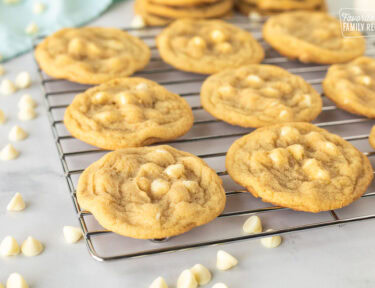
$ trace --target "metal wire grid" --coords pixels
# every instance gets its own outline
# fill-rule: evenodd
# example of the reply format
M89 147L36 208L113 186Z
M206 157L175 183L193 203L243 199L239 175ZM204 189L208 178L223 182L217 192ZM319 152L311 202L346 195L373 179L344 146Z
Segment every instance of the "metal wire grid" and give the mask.
M90 147L76 151L67 151L66 145L62 145L62 141L73 139L71 135L63 132L59 126L63 125L61 119L56 119L55 111L59 109L65 109L71 100L71 94L83 92L86 87L80 87L76 88L75 84L62 80L49 78L38 66L38 71L41 81L50 124L67 183L80 224L83 230L87 246L91 255L97 260L101 261L119 259L128 259L143 256L171 252L212 245L236 242L256 238L299 231L373 219L375 219L375 214L371 214L357 217L339 217L335 211L329 211L331 220L288 227L282 227L276 230L252 235L244 235L225 237L202 241L193 241L181 244L177 243L167 247L161 245L169 239L155 239L150 241L158 243L156 248L137 251L131 251L127 253L115 253L109 256L100 255L95 248L94 241L97 237L113 233L103 229L90 229L87 224L86 217L92 215L88 212L81 210L77 201L75 193L75 185L73 177L77 178L84 169L72 169L66 159L77 156L104 153L101 149ZM165 73L181 73L161 61L154 43L154 38L161 28L153 27L154 28L139 29L129 28L125 30L141 38L149 44L153 55L149 66L143 71L137 73L134 75L148 78L151 76L156 77L161 85L171 85L175 87L177 93L184 84L199 84L204 80L205 76L187 73L183 73L182 79L172 80L163 80ZM296 74L313 73L313 77L307 80L311 85L320 86L327 68L325 65L306 65L291 61L279 55L264 43L261 38L261 23L250 23L246 17L235 16L230 22L252 32L254 36L266 46L267 55L263 63L281 65L291 72ZM207 140L220 141L227 138L239 137L248 133L253 129L233 133L224 133L187 137L168 142L172 146L179 143L185 143L189 145ZM249 215L257 213L268 213L289 209L275 206L268 206L255 209L238 209L234 211L225 212L217 219L232 219L236 217ZM333 127L350 124L366 122L371 120L361 117L353 117L349 119L333 120L315 123L318 127ZM205 153L196 155L206 160L218 157L225 158L226 150L214 153ZM226 190L228 199L244 195L245 189ZM353 135L344 137L347 141L366 140L369 134ZM195 120L194 127L204 124L220 123L217 119ZM199 97L199 88L195 91L180 92L181 97ZM334 111L338 108L330 103L322 108L324 112ZM374 41L370 41L368 55L375 54ZM63 99L63 104L51 104L50 98ZM192 106L193 111L205 113L199 104ZM375 196L375 192L370 192L362 196L363 200ZM225 170L216 172L221 177L228 176ZM368 157L375 156L375 152L364 152ZM38 37L35 42L35 47L44 37ZM205 226L218 224L209 223ZM110 241L104 245L111 245ZM251 198L251 194L245 193ZM93 158L92 162L97 159Z

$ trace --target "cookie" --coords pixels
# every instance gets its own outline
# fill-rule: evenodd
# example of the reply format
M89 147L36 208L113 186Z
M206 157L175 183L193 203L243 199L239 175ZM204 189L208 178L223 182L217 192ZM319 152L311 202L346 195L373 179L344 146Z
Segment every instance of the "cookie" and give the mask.
M76 96L65 112L64 121L65 126L73 136L92 145L109 150L148 145L154 143L174 139L186 133L193 126L193 116L192 111L188 103L178 95L171 93L163 87L152 81L141 78L119 78L89 89L83 93Z
M280 206L307 212L317 212L337 209L348 205L365 193L373 178L373 171L370 163L366 156L349 143L339 136L308 123L294 122L263 127L235 141L229 149L226 159L226 165L228 173L236 182L245 187L256 197L260 197L264 201Z
M147 45L141 40L119 29L92 27L84 27L82 28L66 28L59 31L44 39L37 47L35 53L36 60L43 71L52 77L67 79L71 81L86 84L99 84L115 78L128 76L139 70L143 69L149 62L151 53Z
M325 2L322 0L241 0L244 2L254 5L261 10L276 10L280 11L291 10L313 10L320 6Z
M174 19L185 18L215 18L227 13L232 9L233 5L233 0L223 0L217 1L213 3L208 3L192 6L175 6L155 4L149 0L139 0L145 11L159 16L166 17Z
M301 76L294 75L283 69L276 66L270 65L252 64L254 65L245 66L232 70L228 70L211 76L203 83L201 91L201 103L204 109L215 117L233 125L238 125L244 127L259 127L282 122L301 121L309 122L316 118L322 110L322 101L319 93L312 88Z
M371 130L369 137L369 141L371 146L375 149L375 125L374 125Z
M261 45L255 40L251 34L246 31L235 26L220 20L204 20L182 19L176 21L163 30L157 38L157 46L161 56L164 61L180 70L204 74L212 74L226 69L239 67L245 65L259 63L264 59L264 51Z
M198 5L215 3L221 1L219 0L148 0L151 2L155 4L163 5L176 6L184 6L182 7L193 6Z
M160 239L184 233L195 227L205 224L215 219L224 209L226 197L221 180L214 170L208 167L204 161L189 153L177 150L168 145L151 147L129 148L109 153L86 169L80 177L77 190L77 198L81 208L90 211L104 228L124 236L142 239Z
M297 59L302 62L328 64L346 62L362 55L365 51L365 42L364 38L343 38L341 32L340 21L324 12L298 11L296 12L290 12L270 17L263 27L263 38L275 49L281 54L292 59ZM353 37L360 37L361 33L355 31L346 35Z
M327 74L323 82L323 88L325 95L331 99L337 106L351 113L363 115L370 118L375 118L375 59L367 57L360 57L348 63L332 65L328 70Z

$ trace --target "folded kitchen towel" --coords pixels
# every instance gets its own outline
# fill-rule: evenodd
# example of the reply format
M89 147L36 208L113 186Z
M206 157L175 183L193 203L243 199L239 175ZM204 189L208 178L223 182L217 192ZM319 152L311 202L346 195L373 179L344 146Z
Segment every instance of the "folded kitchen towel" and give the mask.
M0 54L3 60L7 60L31 49L34 37L38 35L46 35L64 27L70 27L82 25L88 22L98 16L110 6L115 1L109 0L17 0L0 0ZM37 28L38 32L30 34L26 32L28 25L30 30ZM44 11L38 11L38 4L44 6Z

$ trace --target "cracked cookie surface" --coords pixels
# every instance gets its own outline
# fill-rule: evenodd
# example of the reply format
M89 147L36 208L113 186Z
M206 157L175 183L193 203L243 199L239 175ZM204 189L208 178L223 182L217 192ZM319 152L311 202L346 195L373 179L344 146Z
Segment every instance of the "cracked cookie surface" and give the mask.
M64 124L73 136L92 145L109 150L148 145L154 143L174 139L186 133L193 125L193 115L190 107L186 100L176 94L170 92L163 87L152 81L141 78L119 78L89 89L83 93L76 96L65 112Z
M323 82L323 87L325 95L333 101L339 107L349 112L362 115L371 118L375 118L375 59L367 57L360 57L348 63L332 65L328 70L328 72Z
M365 50L365 40L361 37L361 33L354 31L346 34L347 38L342 37L340 23L340 21L326 13L318 12L298 11L296 12L290 12L270 17L265 24L263 28L263 37L269 44L281 54L292 59L297 59L302 62L311 63L332 64L346 62L364 54Z
M319 93L312 88L301 76L294 75L283 69L276 66L268 65L250 65L233 70L228 70L211 76L203 83L201 91L201 102L204 109L217 118L234 125L238 125L244 127L259 127L282 122L301 121L309 122L316 118L321 111L322 101Z
M149 147L129 148L109 153L86 169L80 177L77 192L77 198L81 208L90 211L102 226L109 230L122 235L142 239L163 238L181 234L215 219L224 209L226 198L220 177L199 158L189 153L177 150L167 145Z
M162 59L169 64L181 70L204 74L212 74L226 69L239 67L248 64L260 63L264 57L264 51L261 45L255 40L251 34L235 26L219 20L193 20L184 19L176 21L166 28L162 32L157 38L157 45Z
M303 211L312 212L326 211L340 208L351 203L365 193L373 177L373 171L370 163L366 156L349 143L340 137L311 124L294 122L263 127L235 141L229 149L226 159L226 165L229 175L238 183L244 186L256 197L260 197L264 201L277 205Z
M99 84L115 78L128 76L139 70L143 69L148 63L150 58L151 52L147 45L141 40L121 30L112 28L86 27L81 28L67 28L60 30L43 40L36 48L35 56L42 70L50 76L57 78L67 79L71 81L86 84Z

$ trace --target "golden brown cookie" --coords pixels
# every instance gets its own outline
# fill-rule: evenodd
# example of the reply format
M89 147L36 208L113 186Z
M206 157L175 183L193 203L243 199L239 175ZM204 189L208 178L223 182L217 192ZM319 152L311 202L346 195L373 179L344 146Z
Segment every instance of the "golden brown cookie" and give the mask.
M205 224L215 219L224 209L226 197L221 180L213 169L209 168L203 160L189 153L177 150L168 145L151 147L129 148L109 153L86 169L80 177L77 192L77 198L81 208L90 211L104 228L125 236L142 239L164 238L184 233L195 227Z
M370 118L375 118L375 59L367 57L360 57L348 63L332 65L328 70L328 72L323 82L323 87L325 95L331 99L337 106L352 113L363 115Z
M233 5L233 0L222 0L211 3L206 3L198 5L190 6L175 6L155 4L149 0L139 0L141 5L145 11L151 14L174 19L185 18L215 18L227 13L232 9Z
M346 62L362 55L365 51L365 40L362 38L343 38L341 32L340 21L326 13L306 11L299 11L286 13L270 17L263 27L263 37L270 45L280 53L285 56L292 59L297 59L303 62L309 63L309 62L326 64ZM348 34L348 36L353 36L360 37L361 33L355 31Z
M219 0L148 0L151 2L155 4L163 5L176 6L183 6L183 7L199 5L206 4L215 3L221 1Z
M369 141L371 146L375 149L375 125L374 125L371 130L369 137Z
M89 89L83 93L76 96L65 112L64 123L66 127L73 136L92 145L108 150L142 146L177 138L189 131L193 124L193 116L191 108L185 100L178 95L170 92L163 87L152 81L141 78L119 78Z
M227 171L234 180L245 187L256 197L260 197L263 201L300 211L315 212L337 209L346 206L365 193L373 177L373 171L370 163L366 156L349 143L339 136L308 123L294 122L263 127L235 141L227 152L226 163Z
M241 0L244 2L254 5L261 10L276 10L280 11L293 10L313 10L319 7L323 4L324 0Z
M35 54L36 59L43 71L49 75L56 78L63 78L75 82L86 84L99 84L112 79L130 75L143 68L148 64L150 57L150 50L146 44L141 40L119 29L92 27L85 27L81 28L66 28L58 31L45 39L37 46Z
M316 118L321 111L322 105L322 101L319 93L312 88L301 76L294 75L283 69L276 66L270 65L252 64L254 65L245 66L232 70L228 70L211 76L203 83L201 91L201 103L205 110L215 117L231 124L246 127L259 127L282 122L301 121L309 122Z
M182 19L176 21L162 31L157 38L157 45L162 59L169 64L181 70L204 74L212 74L226 69L233 68L249 64L260 63L264 57L264 51L262 47L253 37L250 33L235 26L220 20L196 20Z

